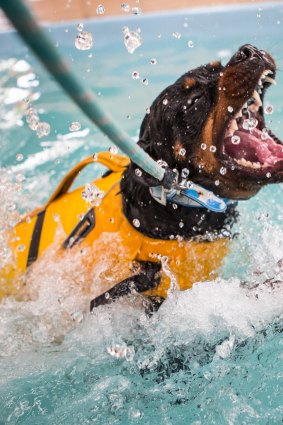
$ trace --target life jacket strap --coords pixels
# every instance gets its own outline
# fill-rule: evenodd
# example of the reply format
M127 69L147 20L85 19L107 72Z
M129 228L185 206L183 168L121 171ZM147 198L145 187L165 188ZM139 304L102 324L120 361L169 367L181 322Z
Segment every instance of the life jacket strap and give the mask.
M99 306L104 305L111 303L120 298L135 292L136 293L141 293L154 288L159 285L161 278L160 274L158 273L161 269L161 263L148 262L146 261L144 262L140 261L141 269L141 273L138 274L125 279L116 285L106 292L93 299L90 304L90 311Z
M121 172L125 170L128 165L130 161L126 156L116 154L114 155L109 152L101 152L94 156L90 156L86 158L74 166L69 172L62 180L56 189L47 202L46 207L63 195L68 192L73 183L78 175L87 165L91 164L98 163L105 166L110 170L114 172Z
M76 245L83 239L94 229L95 225L95 215L94 210L92 207L85 215L82 220L78 223L69 235L62 244L63 249L67 249L71 248Z
M28 255L26 266L27 267L29 266L37 259L40 241L41 234L43 226L46 209L44 209L38 213L37 216L36 222L34 227L30 245Z

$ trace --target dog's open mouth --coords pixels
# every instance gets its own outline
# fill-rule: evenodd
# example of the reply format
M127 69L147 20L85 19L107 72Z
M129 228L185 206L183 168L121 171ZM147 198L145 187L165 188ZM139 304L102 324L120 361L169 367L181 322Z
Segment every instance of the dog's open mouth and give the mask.
M251 97L243 104L241 108L233 117L226 128L221 152L224 160L229 162L232 166L243 169L252 169L258 173L266 173L274 171L283 171L283 144L265 125L263 106L263 96L265 91L271 84L275 84L274 73L271 69L266 69L261 75ZM272 107L268 105L265 109L265 113L270 113Z

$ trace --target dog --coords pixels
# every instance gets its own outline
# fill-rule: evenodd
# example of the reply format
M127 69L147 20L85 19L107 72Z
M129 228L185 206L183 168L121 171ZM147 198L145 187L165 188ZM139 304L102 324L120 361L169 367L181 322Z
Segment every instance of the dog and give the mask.
M110 171L84 189L67 192L78 172L86 165L93 162L92 158L80 163L66 177L45 206L28 215L11 233L9 242L16 259L5 276L12 282L18 272L28 271L36 260L55 244L56 255L69 258L81 255L79 272L84 274L84 282L90 282L87 289L90 297L94 296L90 306L91 310L100 305L106 304L133 292L143 293L160 304L171 290L177 287L183 290L191 287L194 282L213 278L228 251L233 232L232 228L237 219L237 201L251 199L266 184L283 182L283 144L265 125L263 103L265 92L271 84L275 83L276 65L270 54L247 43L239 49L224 67L218 60L189 71L168 87L155 99L141 125L138 145L167 169L174 170L175 180L184 187L197 187L199 196L225 203L225 209L218 211L211 210L206 202L201 203L196 199L184 204L181 190L174 191L175 195L169 199L170 190L163 187L161 183L123 156L107 153L98 154L94 160L109 167ZM55 236L59 221L65 236L58 240ZM93 199L91 207L86 207L86 197Z

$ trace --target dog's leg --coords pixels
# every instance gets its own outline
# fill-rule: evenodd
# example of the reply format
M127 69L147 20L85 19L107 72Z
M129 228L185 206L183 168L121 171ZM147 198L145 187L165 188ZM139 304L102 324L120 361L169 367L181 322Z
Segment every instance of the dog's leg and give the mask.
M159 284L161 276L159 272L161 268L161 264L154 262L140 262L141 268L140 273L124 280L119 283L112 288L108 291L93 299L90 304L90 312L96 307L110 303L124 296L129 294L133 291L140 293L153 288Z

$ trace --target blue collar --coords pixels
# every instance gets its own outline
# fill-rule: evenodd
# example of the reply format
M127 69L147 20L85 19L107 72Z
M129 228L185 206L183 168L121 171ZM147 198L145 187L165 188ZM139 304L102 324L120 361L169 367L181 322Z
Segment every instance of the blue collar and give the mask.
M167 190L162 186L151 187L149 188L151 196L158 202L163 205L167 205L167 202L174 203L186 207L191 207L198 208L202 207L214 212L222 213L226 211L228 204L232 202L226 198L221 198L216 195L212 192L197 184L190 181L185 184L182 184L183 182L175 188Z

